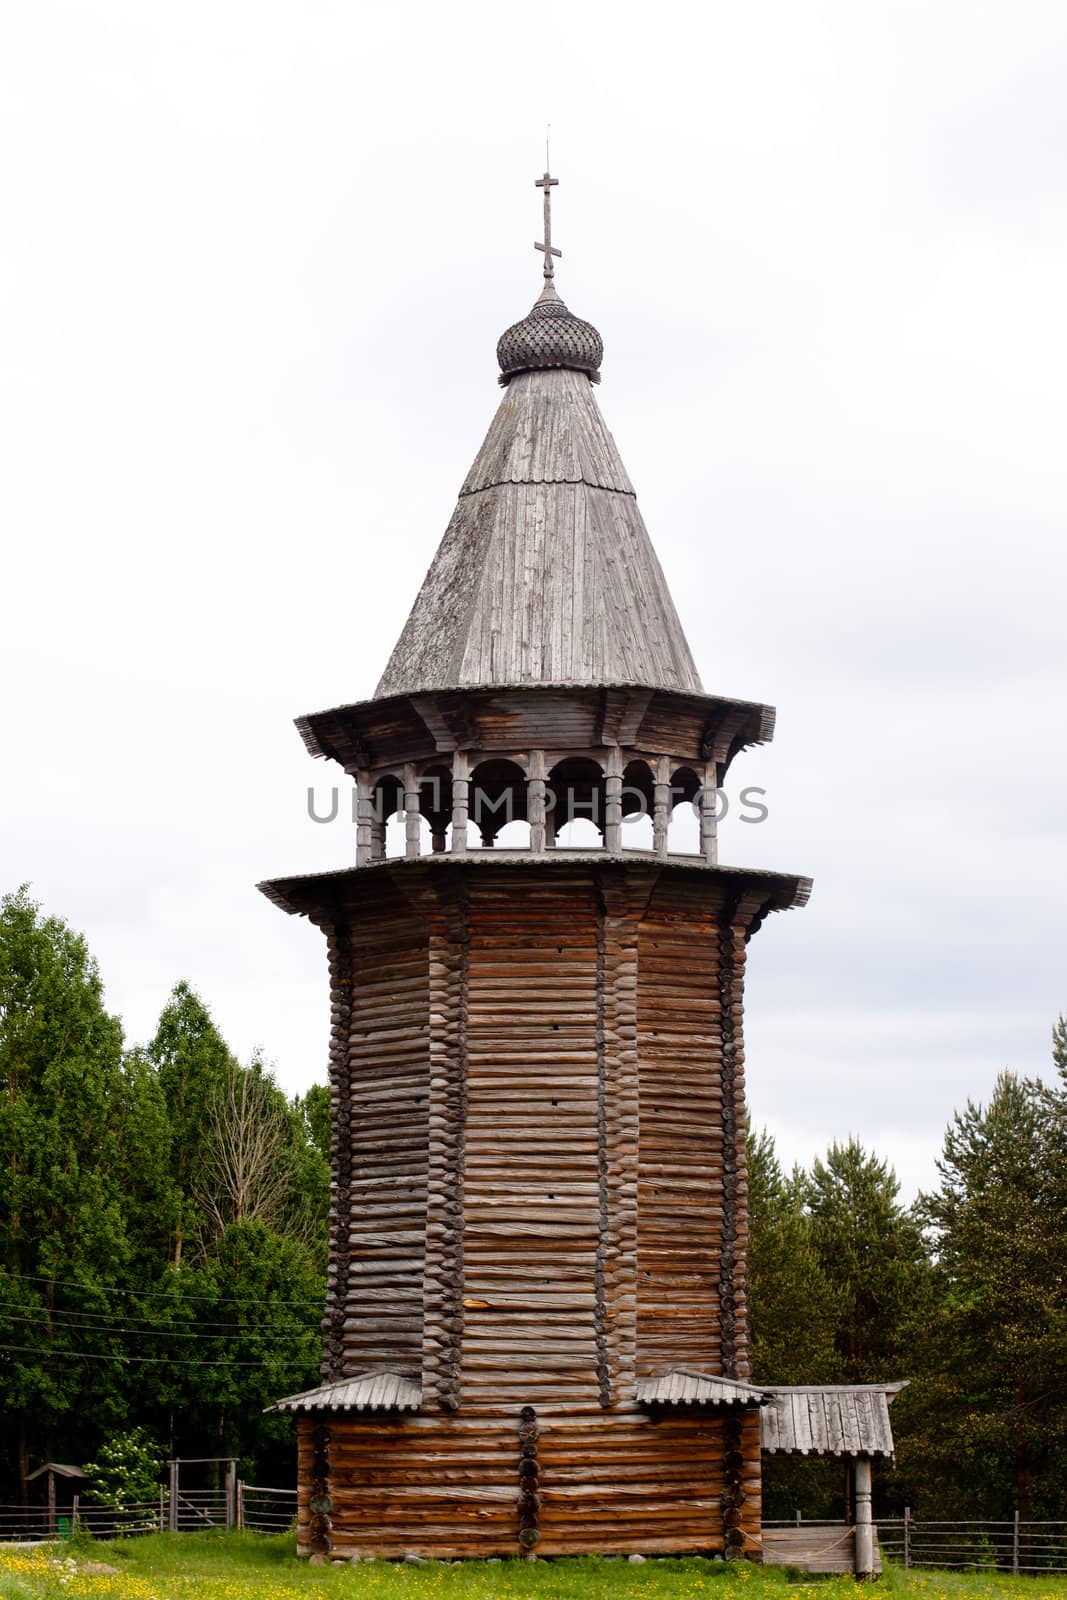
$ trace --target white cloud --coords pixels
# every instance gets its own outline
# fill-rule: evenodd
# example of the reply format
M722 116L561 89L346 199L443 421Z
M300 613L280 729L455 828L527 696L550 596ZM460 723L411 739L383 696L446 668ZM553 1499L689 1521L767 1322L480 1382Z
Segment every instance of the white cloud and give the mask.
M660 8L595 4L515 12L499 7L190 4L179 9L43 2L0 20L2 430L4 819L0 882L31 879L49 907L85 929L131 1034L143 1038L179 975L198 984L239 1051L261 1042L293 1088L324 1072L327 1027L322 939L257 897L256 879L350 861L351 832L306 821L305 787L333 776L306 759L290 717L371 693L496 403L494 343L539 287L533 251L543 124L552 119L563 293L606 337L602 404L635 481L709 688L780 705L776 744L737 763L736 781L766 784L772 815L762 827L727 826L728 855L817 877L809 910L772 920L751 949L749 1084L755 1110L802 1156L851 1129L924 1182L949 1109L1004 1065L1040 1070L1052 1016L1067 1005L1063 960L1064 453L1061 442L1067 252L1061 182L1065 25L1061 7L903 4Z

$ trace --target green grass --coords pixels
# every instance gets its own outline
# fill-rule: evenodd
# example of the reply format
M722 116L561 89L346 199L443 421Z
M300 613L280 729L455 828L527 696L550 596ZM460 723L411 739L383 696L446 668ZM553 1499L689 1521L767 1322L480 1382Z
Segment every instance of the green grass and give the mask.
M762 1569L745 1562L730 1565L698 1558L650 1559L643 1565L598 1558L410 1565L371 1561L355 1567L311 1567L296 1558L293 1537L208 1533L148 1536L113 1542L82 1542L64 1547L19 1551L0 1548L0 1600L331 1600L576 1600L789 1600L803 1589L801 1600L855 1600L857 1590L852 1578L818 1579L786 1569ZM1067 1578L1012 1578L990 1573L905 1572L890 1567L875 1592L884 1600L1067 1600ZM95 1562L118 1569L113 1573L87 1571Z

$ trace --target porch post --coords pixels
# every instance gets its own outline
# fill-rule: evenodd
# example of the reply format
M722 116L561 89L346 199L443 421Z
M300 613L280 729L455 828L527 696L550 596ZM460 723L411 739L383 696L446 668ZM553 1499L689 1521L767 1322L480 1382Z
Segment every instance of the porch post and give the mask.
M874 1571L874 1541L872 1519L871 1461L869 1456L858 1456L855 1461L855 1573L858 1578L870 1578Z

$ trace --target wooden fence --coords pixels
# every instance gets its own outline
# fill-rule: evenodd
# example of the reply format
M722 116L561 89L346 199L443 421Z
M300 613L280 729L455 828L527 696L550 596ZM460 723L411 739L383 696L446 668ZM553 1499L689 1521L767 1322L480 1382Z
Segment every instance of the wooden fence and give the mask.
M254 1531L268 1533L279 1533L287 1531L295 1522L297 1511L297 1491L293 1489L280 1489L242 1484L238 1484L239 1526Z
M995 1571L1025 1575L1067 1573L1067 1521L1024 1521L1020 1519L918 1520L907 1510L902 1518L878 1518L875 1531L881 1557L905 1567ZM769 1564L807 1565L809 1557L815 1562L810 1571L848 1570L849 1530L844 1523L803 1518L799 1512L791 1522L766 1522L763 1527L764 1555ZM819 1565L823 1549L834 1559Z
M70 1509L0 1505L0 1542L36 1542L68 1539L81 1532L100 1538L112 1538L148 1532L240 1528L263 1533L285 1532L296 1517L296 1490L249 1485L237 1481L235 1495L226 1489L181 1491L174 1501L163 1489L157 1500L119 1510L86 1502L76 1495Z
M73 1508L50 1513L47 1507L0 1506L0 1542L33 1542L69 1539L78 1531L103 1539L165 1530L176 1525L179 1532L210 1528L239 1528L262 1533L282 1533L293 1524L296 1514L296 1490L237 1483L235 1497L224 1489L181 1492L173 1521L168 1494L162 1490L157 1501L119 1511L74 1500ZM998 1571L1022 1575L1067 1573L1067 1521L986 1520L932 1521L914 1519L908 1510L902 1518L880 1518L875 1528L882 1557L905 1567ZM851 1563L850 1529L841 1523L803 1519L798 1512L794 1521L764 1524L764 1540L769 1561L794 1562L802 1541L834 1559L820 1570L849 1570Z
M1022 1521L1017 1514L1009 1520L984 1520L930 1521L914 1519L908 1510L902 1518L878 1520L878 1534L884 1556L906 1567L927 1567L1001 1571L1016 1574L1042 1574L1067 1573L1067 1521Z

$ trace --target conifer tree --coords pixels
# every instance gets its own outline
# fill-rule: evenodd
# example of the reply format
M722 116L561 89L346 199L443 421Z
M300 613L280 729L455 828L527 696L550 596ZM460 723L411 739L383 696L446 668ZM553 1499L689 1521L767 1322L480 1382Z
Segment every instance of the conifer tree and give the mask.
M814 1244L811 1219L805 1211L802 1173L784 1177L769 1132L749 1136L747 1155L750 1217L748 1264L748 1298L752 1345L752 1376L758 1384L810 1384L832 1381L835 1365L835 1336L839 1315L839 1295L824 1272ZM843 1480L833 1464L786 1455L764 1457L762 1487L764 1517L789 1517L797 1506L804 1508L808 1515L833 1515Z
M825 1160L816 1159L809 1175L798 1178L812 1232L812 1240L817 1259L836 1296L838 1312L835 1334L834 1381L845 1383L886 1382L905 1375L897 1370L907 1354L902 1334L916 1307L929 1294L929 1276L921 1225L914 1213L899 1202L899 1180L886 1162L867 1152L855 1138L844 1144L832 1143Z
M957 1508L976 1507L987 1516L1065 1516L1067 1505L1061 1462L1067 1445L1067 1278L1065 1274L1065 1169L1054 1098L1040 1086L1003 1073L987 1107L971 1102L950 1123L939 1164L941 1185L925 1202L937 1256L940 1297L937 1312L915 1347L924 1376L905 1412L915 1416L917 1436L906 1451L954 1488Z
M833 1377L838 1295L826 1277L814 1245L812 1223L804 1208L801 1184L784 1179L771 1135L765 1130L749 1137L747 1152L750 1222L748 1261L748 1297L752 1342L752 1369L755 1382L798 1384L828 1382Z
M177 984L161 1014L154 1038L147 1048L164 1099L171 1132L171 1172L177 1195L170 1250L172 1263L180 1266L190 1229L195 1233L200 1216L196 1195L210 1187L209 1161L204 1144L212 1104L238 1067L204 1003L184 979Z

